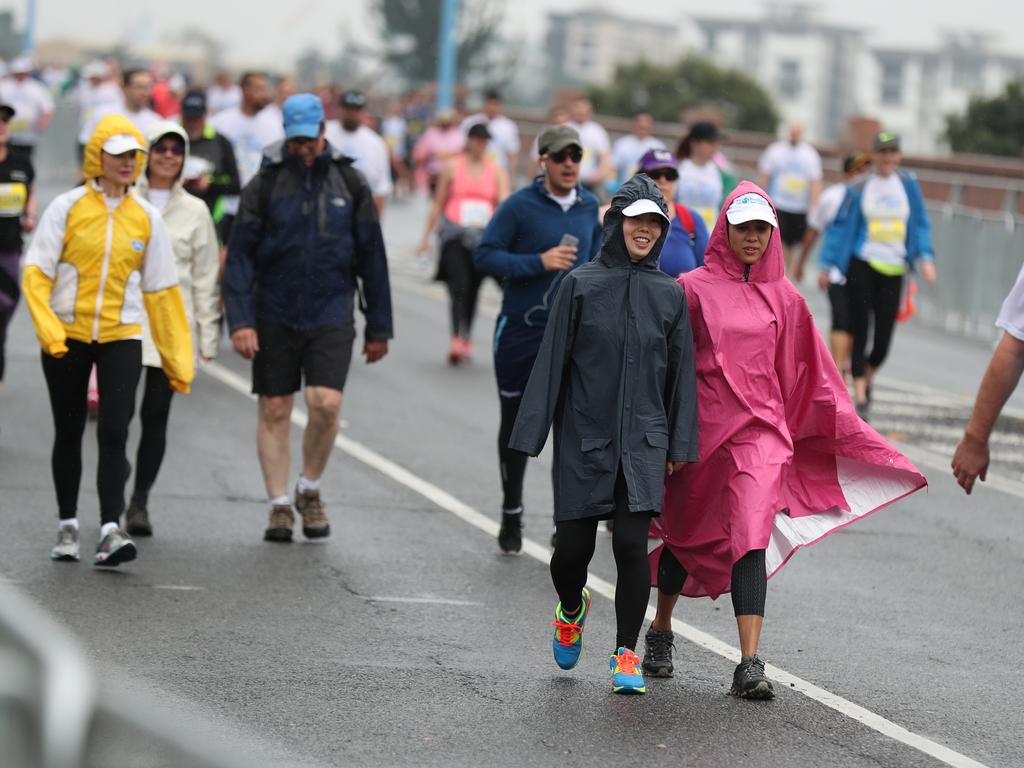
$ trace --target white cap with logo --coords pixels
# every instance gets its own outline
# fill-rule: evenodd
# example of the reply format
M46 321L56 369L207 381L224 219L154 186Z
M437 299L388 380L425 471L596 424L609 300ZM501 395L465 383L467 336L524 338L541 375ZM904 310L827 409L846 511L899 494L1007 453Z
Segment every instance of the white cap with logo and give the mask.
M759 194L753 193L748 193L735 198L725 213L729 224L737 225L751 221L764 221L777 228L779 224L774 210L766 198Z
M102 151L112 155L120 155L133 150L145 152L146 150L139 142L136 137L130 134L116 134L107 138L102 146Z
M622 210L623 217L633 217L648 213L653 213L659 215L668 221L668 217L655 200L647 198L640 198Z

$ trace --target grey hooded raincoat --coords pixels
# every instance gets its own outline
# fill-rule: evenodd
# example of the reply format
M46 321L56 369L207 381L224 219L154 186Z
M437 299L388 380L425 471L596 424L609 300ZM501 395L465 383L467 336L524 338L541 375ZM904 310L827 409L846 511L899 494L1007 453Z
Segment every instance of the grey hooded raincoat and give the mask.
M556 521L613 516L615 483L620 466L626 482L630 512L661 512L667 461L697 461L697 411L693 344L685 296L679 284L658 269L658 258L669 231L667 223L649 255L641 263L631 263L624 240L622 210L640 198L652 199L665 211L665 201L653 181L637 175L621 187L604 219L602 251L591 262L568 273L559 288L510 441L510 448L535 456L543 447L550 427L554 424L554 500Z

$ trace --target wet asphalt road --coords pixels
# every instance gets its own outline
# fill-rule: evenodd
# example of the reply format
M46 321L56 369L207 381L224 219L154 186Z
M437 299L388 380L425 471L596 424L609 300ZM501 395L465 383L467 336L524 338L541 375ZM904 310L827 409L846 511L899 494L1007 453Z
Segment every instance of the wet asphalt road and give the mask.
M48 467L51 425L35 341L23 307L9 338L8 380L0 397L1 576L45 607L76 634L101 674L202 717L211 727L242 736L271 765L609 765L936 766L942 763L789 689L768 705L727 697L733 663L680 639L675 679L650 681L646 698L611 695L606 655L614 639L611 601L596 597L582 662L574 672L561 672L551 662L549 622L555 599L545 566L533 559L500 557L491 537L349 455L336 450L323 485L334 534L326 544L269 545L261 541L266 515L255 453L255 403L204 373L190 396L174 400L167 459L151 501L157 535L140 543L140 560L112 573L47 560L56 520ZM930 488L796 555L770 584L762 657L798 676L988 766L1024 765L1022 670L1013 651L1024 609L1024 524L1017 442L1022 422L1011 419L999 440L994 473L1006 480L1002 491L983 486L968 499L943 469L990 350L911 326L902 328L875 407L878 428L904 444L931 482ZM421 227L423 206L398 202L387 212L398 334L390 356L376 367L354 362L343 412L343 433L491 517L499 502L495 447L497 407L488 349L495 295L489 291L477 329L477 358L471 366L453 370L444 363L447 327L443 296L418 267L409 246ZM527 473L527 535L541 544L550 536L549 456L540 457ZM733 645L736 637L729 600L682 602L678 617ZM88 427L80 516L86 553L97 536L94 427ZM592 572L614 582L609 536L602 534ZM246 378L246 364L224 344L219 362Z

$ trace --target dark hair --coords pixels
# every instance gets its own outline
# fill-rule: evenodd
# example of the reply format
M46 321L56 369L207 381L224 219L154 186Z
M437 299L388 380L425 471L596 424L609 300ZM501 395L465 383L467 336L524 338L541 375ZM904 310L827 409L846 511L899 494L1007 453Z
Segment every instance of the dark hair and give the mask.
M243 73L239 80L239 86L244 89L249 85L250 81L256 78L262 78L266 79L267 75L263 72L250 70Z
M689 158L691 154L691 145L693 141L706 141L715 142L720 140L720 132L718 128L715 124L701 121L693 124L686 135L680 140L677 146L676 155L680 160Z
M489 130L485 123L474 123L468 130L467 134L467 138L488 140L492 137Z
M869 156L863 153L849 154L844 158L843 165L843 169L844 173L849 174L867 165L871 165L871 160Z
M138 74L148 74L147 70L140 68L132 68L124 71L122 79L124 87L130 85L133 77Z
M496 89L490 89L484 92L484 97L485 101L489 101L494 100L499 101L503 101L501 93Z

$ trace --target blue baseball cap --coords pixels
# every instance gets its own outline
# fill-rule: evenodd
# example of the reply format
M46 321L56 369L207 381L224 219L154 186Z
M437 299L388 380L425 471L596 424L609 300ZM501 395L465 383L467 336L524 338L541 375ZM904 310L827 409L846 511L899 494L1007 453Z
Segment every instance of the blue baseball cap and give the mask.
M288 97L284 102L282 107L284 127L286 138L316 138L320 135L321 126L325 118L322 102L318 97L310 93L300 93Z

